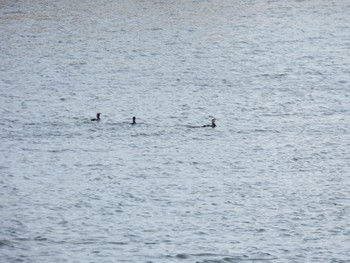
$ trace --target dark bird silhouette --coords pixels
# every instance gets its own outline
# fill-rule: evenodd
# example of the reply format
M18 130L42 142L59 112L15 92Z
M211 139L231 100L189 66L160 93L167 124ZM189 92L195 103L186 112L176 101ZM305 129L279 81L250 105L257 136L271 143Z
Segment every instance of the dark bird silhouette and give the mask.
M210 127L215 128L216 126L215 122L216 120L214 117L212 120L212 123L207 125L203 125L202 127Z
M101 113L97 113L96 116L96 118L92 118L91 121L100 121L101 120L100 117Z
M136 123L136 118L135 115L132 119L132 123L130 124L135 125Z

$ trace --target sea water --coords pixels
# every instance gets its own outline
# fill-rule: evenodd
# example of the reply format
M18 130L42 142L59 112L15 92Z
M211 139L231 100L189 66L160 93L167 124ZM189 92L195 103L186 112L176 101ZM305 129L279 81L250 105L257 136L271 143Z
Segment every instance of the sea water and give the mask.
M0 262L201 262L350 262L350 65L350 3L345 0L293 0L287 1L243 0L97 0L19 1L1 0L0 5L0 109L1 113L0 140ZM211 118L216 118L217 128L194 128L211 123ZM101 115L101 122L91 122L98 111ZM130 125L134 115L138 125Z

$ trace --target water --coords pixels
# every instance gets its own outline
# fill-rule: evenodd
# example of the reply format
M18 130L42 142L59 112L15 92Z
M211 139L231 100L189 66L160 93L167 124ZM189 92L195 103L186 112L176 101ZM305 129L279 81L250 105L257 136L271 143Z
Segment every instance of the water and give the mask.
M1 262L313 262L350 262L350 177L350 112L349 87L350 79L349 2L344 0L276 1L251 0L247 1L180 1L125 1L100 0L16 1L2 0L0 4L0 99L2 122L1 128L0 199L0 246ZM210 123L212 116L218 119L216 128L190 128ZM102 122L90 122L97 112L101 112ZM130 126L132 115L137 117L138 125Z

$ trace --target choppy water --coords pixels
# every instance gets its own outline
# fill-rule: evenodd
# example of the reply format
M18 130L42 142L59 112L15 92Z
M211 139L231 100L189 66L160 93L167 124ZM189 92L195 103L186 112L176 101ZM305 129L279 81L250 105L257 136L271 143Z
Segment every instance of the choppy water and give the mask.
M345 0L274 1L252 0L208 1L102 0L15 1L1 0L0 5L0 97L1 114L0 197L0 262L350 262L350 92L350 3ZM189 126L209 124L212 115L218 119L216 128L193 129ZM97 123L88 121L101 111L102 122ZM134 127L129 124L134 114L139 124Z

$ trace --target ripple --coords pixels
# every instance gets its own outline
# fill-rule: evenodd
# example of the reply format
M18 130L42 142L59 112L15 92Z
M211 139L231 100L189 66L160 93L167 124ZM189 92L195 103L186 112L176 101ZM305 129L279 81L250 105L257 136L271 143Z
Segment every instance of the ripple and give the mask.
M1 24L0 95L2 116L0 170L1 197L0 240L1 259L7 262L185 262L349 262L349 216L349 103L348 34L349 16L343 15L349 4L344 1L80 1L58 0L52 1L2 1L0 10ZM220 118L215 129L197 129L213 116ZM102 112L103 119L98 124L89 120L97 112ZM140 118L137 125L131 126L132 115Z

